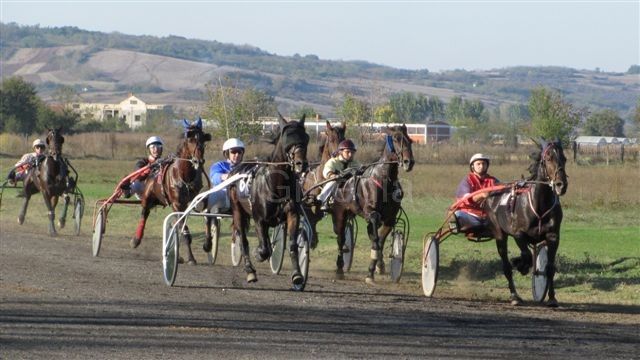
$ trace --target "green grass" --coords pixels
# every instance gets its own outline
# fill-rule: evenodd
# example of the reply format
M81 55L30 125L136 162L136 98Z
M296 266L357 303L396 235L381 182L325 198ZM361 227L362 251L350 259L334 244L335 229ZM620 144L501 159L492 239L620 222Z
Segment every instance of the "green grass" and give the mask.
M607 186L596 186L593 194L584 191L584 195L568 194L563 199L567 198L557 265L556 289L560 302L640 305L640 225L637 215L637 194L632 194L627 202L597 202L606 197ZM452 236L441 244L440 275L435 296L442 297L505 301L508 297L508 291L494 242L476 243L468 241L463 236ZM433 174L451 170L419 165L411 176L400 175L409 179L425 179L414 184L403 205L410 219L410 238L406 253L404 272L399 288L417 294L421 294L420 276L423 235L438 229L452 200L450 196L457 186L448 178L440 179ZM99 160L73 160L73 164L81 173L79 184L87 200L82 234L79 240L89 243L91 238L91 219L95 201L110 195L119 179L129 173L133 166L132 162ZM15 221L21 200L15 197L16 189L7 189L3 195L0 213L0 226L3 231L19 231L46 234L46 212L40 195L33 196L24 226L18 227ZM139 206L114 205L109 214L104 245L107 250L112 243L126 244L135 231L140 212ZM311 270L330 274L335 268L337 246L329 216L319 223L319 244L312 254ZM141 248L160 256L162 221L171 209L158 208L152 211ZM368 265L369 243L364 222L359 218L359 233L353 268L346 278L364 279ZM205 258L200 249L203 238L201 220L190 220L191 228L194 235L194 252L200 262ZM516 273L514 277L521 296L530 300L530 277ZM221 258L228 255L229 223L227 219L223 223L223 237L221 241ZM583 174L571 178L575 189L586 189L588 179ZM618 185L632 190L638 178L621 176ZM514 241L509 239L510 257L518 254ZM425 183L442 190L431 194ZM11 165L3 158L1 170L5 171ZM60 236L70 236L72 229L63 229ZM251 238L251 246L256 246L256 238ZM386 277L378 277L387 282ZM225 259L222 264L230 263Z

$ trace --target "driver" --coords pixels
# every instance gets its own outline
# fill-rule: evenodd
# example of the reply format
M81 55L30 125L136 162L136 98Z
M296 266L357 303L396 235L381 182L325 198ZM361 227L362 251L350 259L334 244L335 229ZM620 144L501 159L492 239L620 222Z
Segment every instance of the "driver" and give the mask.
M359 162L354 159L355 153L357 150L353 141L349 139L344 139L338 146L337 154L325 163L322 173L325 179L331 179L337 177L346 169L359 169L361 166ZM331 181L325 184L317 198L321 203L320 210L325 212L329 211L328 204L328 200L333 192L337 185L337 181Z
M12 168L7 176L7 179L11 185L15 185L16 181L23 181L28 176L29 170L35 166L42 156L43 158L46 145L44 141L40 139L33 140L32 147L34 152L24 154L19 161L15 164L13 170Z
M147 157L138 160L135 165L135 170L141 169L149 164L159 163L159 160L162 155L164 143L162 139L158 136L150 136L146 142L146 146L148 153ZM139 199L144 190L144 182L151 172L151 168L149 171L141 173L133 182L123 184L122 187L125 198L129 198L133 193Z
M453 233L463 232L470 239L474 239L483 234L486 226L486 214L483 208L483 203L490 193L488 191L479 193L465 199L454 213L450 222L450 227ZM472 156L469 161L470 171L460 183L456 192L456 197L458 201L465 197L468 194L494 186L499 183L499 180L488 173L488 169L490 164L490 158L484 154L478 153Z
M245 149L245 145L240 139L234 138L230 138L223 143L222 152L225 159L211 165L209 175L213 187L214 186L219 185L228 178L230 172L238 165L242 162ZM225 188L209 194L208 204L210 212L213 213L228 212L231 207L227 189Z

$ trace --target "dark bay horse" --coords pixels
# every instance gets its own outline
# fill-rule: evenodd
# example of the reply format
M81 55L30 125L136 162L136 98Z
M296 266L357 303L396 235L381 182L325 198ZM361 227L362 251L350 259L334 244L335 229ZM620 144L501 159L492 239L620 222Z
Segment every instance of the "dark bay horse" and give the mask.
M201 118L192 123L183 119L184 132L181 136L181 141L178 146L175 154L158 163L158 171L145 180L144 189L141 199L141 217L135 235L131 241L131 245L134 249L139 245L143 236L145 225L151 209L158 205L166 206L170 205L174 211L184 211L195 196L199 193L203 186L204 161L205 143L211 140L211 135L203 132ZM181 238L187 246L188 264L197 264L191 249L191 236L186 226ZM211 245L210 228L205 229L206 237Z
M57 205L59 197L63 195L67 188L68 176L68 171L66 162L62 155L62 148L64 141L62 134L62 127L55 129L48 129L46 140L48 151L44 159L39 159L37 164L30 172L24 182L24 198L21 210L18 217L19 224L23 224L30 199L32 195L38 192L42 193L48 211L49 225L48 227L50 236L56 236L57 234L54 223L55 215L55 209ZM64 225L69 201L69 197L64 197L64 207L58 225L62 228Z
M415 163L412 151L412 140L408 137L406 125L383 128L386 135L381 157L377 162L369 165L362 176L354 176L348 179L342 187L337 189L334 195L334 202L331 212L333 223L333 229L337 236L338 252L336 273L339 278L344 277L344 268L343 251L345 240L344 234L347 221L357 215L363 217L367 222L367 231L371 244L371 260L366 281L373 284L376 267L383 267L382 251L386 238L395 224L396 217L400 209L403 192L398 180L398 174L400 165L407 172L411 171Z
M292 269L292 285L301 285L305 280L299 268L297 236L300 218L297 195L301 192L298 177L308 169L307 150L309 139L304 126L305 116L298 121L287 121L280 115L280 121L279 132L271 142L275 147L267 163L253 164L246 162L234 169L231 174L242 173L253 173L248 194L240 189L238 183L230 185L229 192L233 216L233 229L242 238L241 249L244 262L244 269L247 274L247 282L253 282L257 281L256 271L250 260L247 233L250 218L254 220L256 232L259 240L259 246L255 252L256 260L261 262L269 258L272 252L268 230L286 221L288 240Z
M528 247L544 242L548 247L548 264L546 271L548 286L548 305L554 307L558 305L556 298L553 280L555 273L555 259L560 240L560 228L563 216L562 209L558 197L565 194L568 186L565 165L566 160L561 143L556 140L548 143L542 139L541 150L534 155L534 162L529 169L531 175L525 183L524 187L515 191L492 194L485 201L484 208L488 216L489 223L488 227L489 231L496 240L497 248L502 261L504 275L507 279L511 295L510 301L514 305L520 304L522 300L517 293L512 276L512 266L508 258L507 243L508 235L513 236L521 252L521 256L513 259L513 264L523 275L528 272L533 262L532 254Z
M324 181L323 170L325 163L337 152L339 143L345 139L346 125L342 125L332 126L330 122L326 120L326 125L325 136L319 148L320 158L319 164L315 167L310 169L303 177L303 191L308 193L308 199L312 200L306 203L305 207L313 233L314 239L317 239L316 225L322 219L323 214L317 205L314 200L321 190L320 186L314 188L314 186Z

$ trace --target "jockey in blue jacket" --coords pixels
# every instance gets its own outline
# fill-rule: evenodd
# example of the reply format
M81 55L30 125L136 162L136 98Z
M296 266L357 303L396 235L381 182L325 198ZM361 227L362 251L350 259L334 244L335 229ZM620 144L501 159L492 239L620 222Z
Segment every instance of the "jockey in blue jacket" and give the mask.
M213 186L219 185L227 179L233 168L242 162L245 149L245 144L240 140L236 138L231 138L223 143L223 155L225 159L211 165L209 173L209 176ZM208 206L211 213L227 212L230 208L230 203L227 190L226 188L209 195Z

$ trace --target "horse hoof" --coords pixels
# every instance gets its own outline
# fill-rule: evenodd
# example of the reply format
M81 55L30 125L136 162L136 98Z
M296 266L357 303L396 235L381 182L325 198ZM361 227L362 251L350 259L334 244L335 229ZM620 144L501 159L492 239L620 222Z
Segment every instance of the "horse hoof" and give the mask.
M184 264L184 259L181 257L179 257L178 260L178 264Z
M518 306L522 305L523 300L518 296L512 296L510 300L510 304L513 306Z
M61 229L65 227L66 223L65 221L59 220L58 223L58 227Z
M212 248L212 243L210 242L206 242L203 244L203 248L204 252L208 253L211 252Z
M336 272L336 279L340 280L344 280L345 278L344 272L343 269L337 269Z
M18 224L21 225L24 223L24 219L26 218L22 217L19 216L18 219Z
M376 265L376 273L383 275L386 273L386 268L384 263L381 263Z
M136 238L132 238L130 242L130 246L135 249L136 248L140 245L141 241L141 239Z
M189 265L197 265L197 263L195 259L191 259L186 263Z
M292 275L292 283L294 286L298 286L303 284L304 280L304 278L301 274L297 273L296 273Z
M374 285L376 284L374 278L370 277L366 277L365 279L365 283L369 285Z
M247 274L247 278L246 279L248 283L252 283L257 282L257 277L255 273L252 272Z
M266 253L264 253L257 248L254 251L254 256L255 260L259 262L263 262L269 258L270 256L270 254Z
M554 297L554 299L550 299L547 303L546 305L549 307L556 308L559 306L557 301Z

